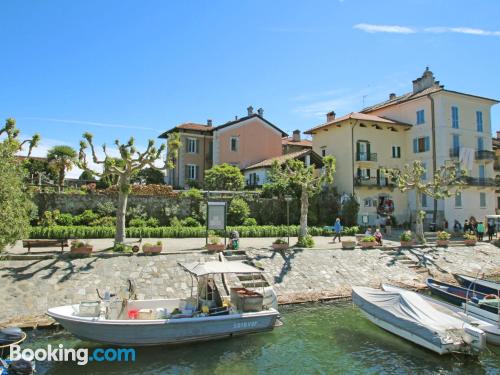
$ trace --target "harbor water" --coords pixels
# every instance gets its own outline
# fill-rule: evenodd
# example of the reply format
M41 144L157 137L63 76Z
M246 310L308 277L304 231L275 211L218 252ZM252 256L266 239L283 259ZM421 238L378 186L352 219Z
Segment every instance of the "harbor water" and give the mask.
M379 328L364 318L360 311L349 302L290 306L281 309L284 325L272 332L175 347L136 348L136 361L132 363L102 362L91 362L82 367L72 362L37 362L37 374L77 375L84 374L104 375L121 374L242 374L448 374L500 374L500 349L492 346L478 357L468 357L456 355L440 356L412 344ZM31 333L25 347L34 349L63 344L65 348L79 348L86 347L91 350L100 346L80 341L64 330L48 331L39 330Z

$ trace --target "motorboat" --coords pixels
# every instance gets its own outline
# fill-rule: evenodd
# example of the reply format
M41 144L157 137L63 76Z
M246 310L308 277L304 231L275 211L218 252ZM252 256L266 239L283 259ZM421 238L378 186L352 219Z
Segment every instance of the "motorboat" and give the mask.
M426 285L430 288L431 293L445 300L458 306L462 306L463 302L469 305L474 305L475 307L483 309L493 314L498 314L498 305L500 300L494 295L489 295L470 289L446 283L430 278L426 279Z
M9 357L10 353L10 349L11 345L18 345L24 341L27 337L26 333L19 328L15 327L8 327L4 328L0 328L0 358L5 358Z
M352 293L353 301L370 321L382 328L405 339L441 355L451 353L460 353L472 355L477 354L486 348L486 335L484 331L437 309L431 304L416 293L405 291L388 291L364 287L353 287Z
M489 294L495 296L500 296L500 283L484 279L476 278L465 275L457 274L453 274L458 283L463 287L472 290L477 291L484 294Z
M135 292L132 283L116 297L106 292L102 301L82 302L78 304L50 308L47 313L71 333L83 340L122 346L138 346L176 344L203 341L273 330L279 318L278 310L263 303L263 295L245 288L230 288L229 295L224 295L217 285L216 278L221 280L223 275L234 274L259 275L262 271L247 264L239 262L214 262L178 263L182 269L191 275L192 285L191 296L187 298L140 300L134 299ZM196 289L196 296L192 294L194 285Z
M417 294L438 310L462 320L467 323L482 330L486 333L486 338L487 342L493 345L500 345L500 326L498 320L493 320L486 316L487 312L482 309L476 309L479 311L473 311L464 304L460 307L448 303L431 297L424 294ZM403 292L414 293L402 288L386 284L382 284L382 289L386 291L399 293Z

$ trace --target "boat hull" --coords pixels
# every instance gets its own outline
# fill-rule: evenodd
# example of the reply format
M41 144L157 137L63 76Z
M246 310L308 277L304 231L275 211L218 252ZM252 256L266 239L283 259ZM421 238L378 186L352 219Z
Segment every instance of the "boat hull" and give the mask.
M245 334L269 331L273 329L279 314L275 309L260 312L208 317L159 320L106 320L95 318L84 318L73 316L66 316L57 312L55 308L49 309L48 314L52 317L71 333L83 340L113 345L126 346L145 346L177 344L210 340Z
M458 283L465 288L477 291L484 294L492 294L498 296L500 292L500 284L491 281L479 279L475 279L464 275L455 274L454 276Z

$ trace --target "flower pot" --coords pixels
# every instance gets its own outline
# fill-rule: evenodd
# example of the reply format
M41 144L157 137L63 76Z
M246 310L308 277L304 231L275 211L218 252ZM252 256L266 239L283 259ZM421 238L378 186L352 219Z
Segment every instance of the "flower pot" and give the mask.
M356 244L356 242L355 241L347 240L345 241L341 241L342 245L342 249L347 250L351 250L355 248Z
M466 239L465 238L464 242L466 246L472 246L476 245L477 241L478 240Z
M273 249L277 251L282 251L287 250L289 246L288 245L287 243L273 243L272 246Z
M157 245L147 246L143 245L142 249L144 254L158 254L162 252L162 245Z
M438 240L440 239L436 240L437 247L438 246L443 247L447 247L449 244L449 240Z
M372 242L359 242L359 245L364 249L372 248L378 245L378 243L374 241Z
M71 247L70 250L70 254L75 255L85 256L89 256L92 252L93 250L93 246L84 246L80 247Z
M400 246L403 247L412 247L413 245L413 241L400 241Z
M225 245L221 243L222 244L210 244L210 243L206 245L208 251L211 252L220 252L224 250L225 249Z

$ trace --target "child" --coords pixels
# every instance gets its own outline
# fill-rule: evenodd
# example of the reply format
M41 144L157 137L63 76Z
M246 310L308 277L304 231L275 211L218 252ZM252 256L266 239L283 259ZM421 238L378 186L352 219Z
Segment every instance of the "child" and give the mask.
M381 233L379 228L377 228L374 235L375 239L379 246L380 245L381 247L382 243L382 233Z

